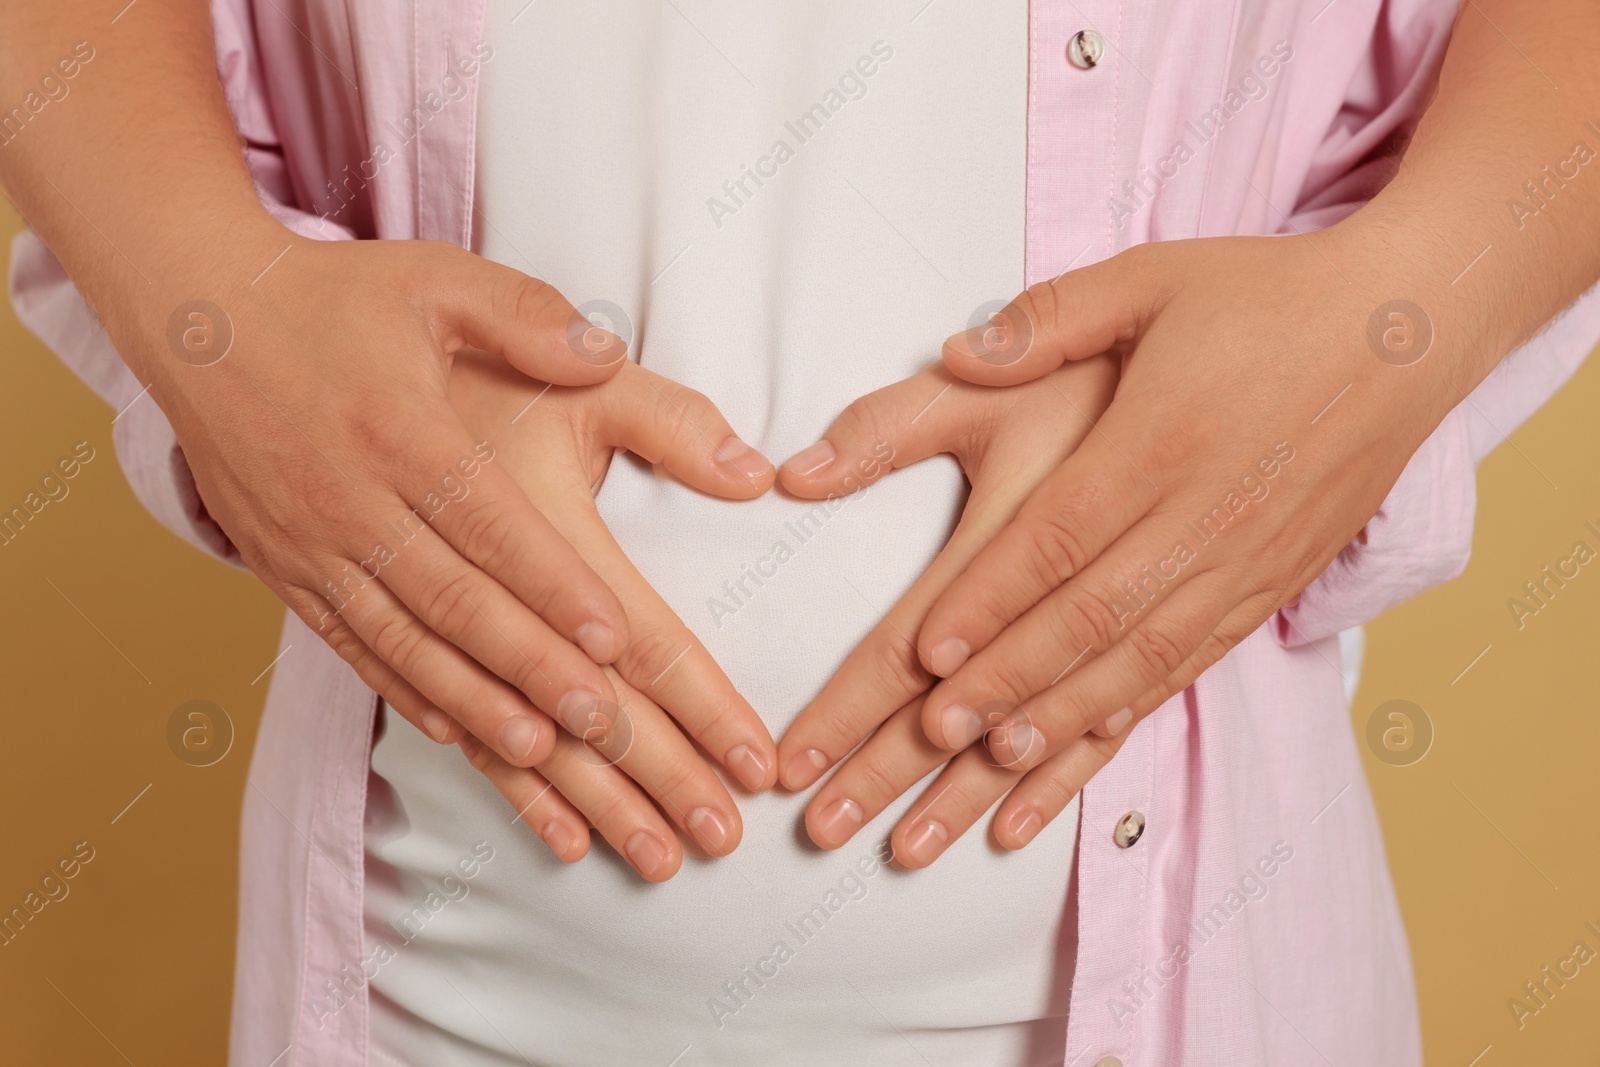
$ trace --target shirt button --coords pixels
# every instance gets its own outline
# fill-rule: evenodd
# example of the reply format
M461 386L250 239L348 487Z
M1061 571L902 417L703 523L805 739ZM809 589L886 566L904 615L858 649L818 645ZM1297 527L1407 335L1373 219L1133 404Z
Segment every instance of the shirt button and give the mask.
M1096 1062L1095 1067L1123 1067L1123 1063L1117 1056L1106 1056Z
M1070 40L1066 49L1067 58L1076 67L1087 70L1097 66L1105 55L1105 42L1102 36L1093 29L1078 31Z
M1115 844L1120 848L1128 848L1134 845L1141 837L1146 825L1145 817L1139 811L1130 811L1121 818L1116 825L1113 836Z

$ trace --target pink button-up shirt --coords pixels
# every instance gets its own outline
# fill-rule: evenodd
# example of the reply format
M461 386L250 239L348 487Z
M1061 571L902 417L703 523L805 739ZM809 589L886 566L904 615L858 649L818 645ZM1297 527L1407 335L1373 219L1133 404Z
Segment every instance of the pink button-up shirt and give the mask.
M1600 335L1600 301L1592 292L1488 378L1419 451L1367 529L1300 598L1137 728L1119 754L1083 791L1078 863L1078 947L1067 1034L1066 1064L1183 1065L1420 1064L1420 1046L1407 948L1342 691L1336 633L1460 572L1471 546L1475 463L1563 383ZM1148 240L1302 231L1337 221L1373 194L1424 103L1456 14L1453 0L1034 0L1030 12L1025 279L1031 283ZM471 246L477 70L493 46L481 41L483 0L214 0L219 72L264 202L282 222L313 238L441 239ZM366 1005L362 933L363 815L376 699L344 664L291 614L252 764L243 820L242 893L231 1056L235 1067L353 1067L366 1061ZM234 562L238 555L204 510L168 422L124 366L48 251L29 233L15 243L10 287L20 317L116 409L131 405L113 427L118 456L136 492L156 516L189 541ZM1104 56L1087 70L1068 61L1068 43L1082 30L1100 34ZM1145 817L1143 836L1121 848L1114 828L1131 811Z

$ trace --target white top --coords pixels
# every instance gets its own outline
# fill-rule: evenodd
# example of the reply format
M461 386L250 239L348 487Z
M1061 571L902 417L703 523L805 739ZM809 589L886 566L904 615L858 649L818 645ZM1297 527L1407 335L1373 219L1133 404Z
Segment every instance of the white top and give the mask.
M876 4L799 0L752 5L713 0L646 5L615 0L488 0L479 137L479 252L551 281L575 304L604 299L623 309L643 365L709 394L743 437L777 462L814 441L848 401L924 367L979 306L1020 290L1023 266L1027 27L1025 2ZM878 862L880 844L921 788L911 791L837 853L814 848L800 826L806 795L772 793L741 801L745 839L732 858L686 861L670 883L647 885L597 837L588 858L564 868L454 749L433 745L391 712L374 754L366 901L368 941L395 947L371 981L373 1061L478 1065L1018 1065L1061 1064L1074 938L1068 903L1077 821L1075 806L1019 854L992 845L985 820L925 872L896 871ZM899 472L844 506L802 541L789 525L813 505L773 493L743 504L711 500L627 457L614 463L598 502L628 555L702 640L777 737L932 558L954 527L965 492L956 464L943 458ZM731 602L722 587L784 540L794 553L752 596Z

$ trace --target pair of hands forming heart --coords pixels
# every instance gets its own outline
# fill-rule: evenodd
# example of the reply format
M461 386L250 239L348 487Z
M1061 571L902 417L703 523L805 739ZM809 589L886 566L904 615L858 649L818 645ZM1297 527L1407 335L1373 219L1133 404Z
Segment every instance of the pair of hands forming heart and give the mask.
M1335 286L1343 262L1351 276L1384 261L1385 234L1353 220L1310 237L1206 239L1145 245L1030 288L987 325L949 339L941 363L852 403L823 438L776 471L741 444L709 401L632 365L602 385L552 390L539 402L550 425L502 448L506 469L626 606L632 645L611 673L638 740L607 774L599 811L567 777L512 770L470 740L469 753L565 859L582 854L585 815L651 879L670 877L681 856L646 793L707 853L724 853L738 842L738 815L730 797L667 721L674 719L750 787L805 788L854 751L807 807L806 827L817 844L834 849L929 772L946 769L890 835L899 863L925 867L999 800L993 834L1004 848L1022 848L1118 750L1134 723L1186 686L1309 584L1370 519L1411 456L1471 382L1470 337L1437 338L1429 361L1374 359L1366 329L1375 298L1400 282L1375 273L1366 286ZM972 490L956 532L936 559L805 710L774 753L755 716L697 642L628 564L599 521L589 491L616 447L630 447L701 489L737 499L761 494L777 479L794 495L815 500L853 491L896 468L944 452L960 461ZM482 389L468 423L490 438L541 386ZM692 693L715 714L691 717Z

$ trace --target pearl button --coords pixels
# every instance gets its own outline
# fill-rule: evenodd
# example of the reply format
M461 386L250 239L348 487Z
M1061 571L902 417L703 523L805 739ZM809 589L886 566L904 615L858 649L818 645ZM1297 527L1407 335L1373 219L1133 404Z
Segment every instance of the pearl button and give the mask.
M1142 813L1135 811L1130 811L1121 818L1116 825L1113 836L1115 844L1120 848L1128 848L1134 845L1140 838L1146 826L1146 820Z
M1079 69L1091 69L1100 63L1105 53L1105 42L1102 36L1093 29L1078 31L1068 43L1066 51L1068 60Z
M1117 1056L1106 1056L1096 1062L1095 1067L1124 1067L1122 1062Z

